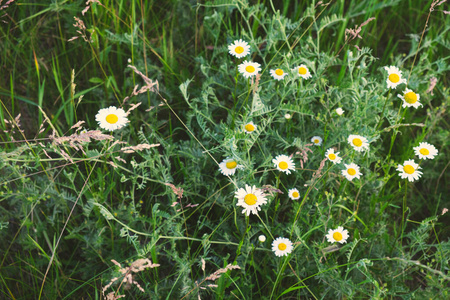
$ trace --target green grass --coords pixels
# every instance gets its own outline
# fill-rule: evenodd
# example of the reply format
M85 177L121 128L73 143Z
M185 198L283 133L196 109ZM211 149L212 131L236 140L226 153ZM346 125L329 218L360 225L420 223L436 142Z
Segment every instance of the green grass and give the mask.
M40 3L17 1L0 11L0 92L0 232L0 299L101 299L103 288L114 278L120 278L105 291L140 299L353 299L447 299L449 290L449 214L440 215L448 207L450 126L448 122L449 26L445 3L429 14L432 1L334 1L316 6L309 1L233 0L199 1L101 1L102 5L93 4L83 17L84 1L57 0ZM70 128L81 120L86 131L99 130L95 117L99 109L114 106L128 108L140 103L129 115L129 125L111 133L101 130L113 139L94 140L81 144L58 143L50 136L67 137L79 131ZM421 142L429 142L440 151L433 160L420 160L422 178L412 183L398 177L397 165L411 158L418 162L413 150ZM258 215L243 215L234 193L247 184L272 190ZM420 95L421 108L403 108L397 94L402 94L406 85L388 91L384 66L399 66L408 82L407 87ZM361 168L362 178L348 181L341 173L345 166L323 161L327 149L334 147L347 164L355 161ZM124 275L114 259L124 268L144 257L159 265L133 274L133 278L144 290L120 282ZM272 68L290 69L304 63L313 75L308 81L289 76L279 83L268 74ZM245 59L261 63L262 72L257 88L236 70ZM297 170L289 175L277 171L271 160L280 154L293 155ZM242 60L229 55L227 45L241 38L251 45L251 54ZM270 246L277 237L290 238L295 248L289 256L276 257ZM159 85L159 91L130 96L135 86L143 87L144 79L127 66L132 65ZM329 229L345 227L350 236L346 244L330 244L325 237ZM359 134L370 140L369 152L355 152L347 143L348 135ZM232 156L243 167L230 177L222 175L217 164ZM373 16L375 20L362 27L362 39L346 40L346 29L354 28ZM67 40L78 35L74 17L80 18L86 26L86 39ZM160 144L142 151L126 154L119 149L140 144ZM207 277L230 264L240 267L225 272L216 280ZM257 125L257 132L244 134L243 125L251 120ZM298 200L289 200L288 190L295 187L301 192ZM431 77L438 78L432 95L426 92ZM322 146L310 145L311 136L323 137ZM334 113L337 106L345 110L343 117ZM184 189L179 200L174 188ZM266 235L265 243L258 240L259 235ZM428 25L421 39L428 16Z

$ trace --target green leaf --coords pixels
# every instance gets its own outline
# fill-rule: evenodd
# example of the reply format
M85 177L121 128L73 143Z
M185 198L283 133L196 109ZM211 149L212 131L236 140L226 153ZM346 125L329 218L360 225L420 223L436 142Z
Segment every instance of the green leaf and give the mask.
M101 84L105 81L100 78L96 77L91 77L89 80L89 82L94 83L99 83Z

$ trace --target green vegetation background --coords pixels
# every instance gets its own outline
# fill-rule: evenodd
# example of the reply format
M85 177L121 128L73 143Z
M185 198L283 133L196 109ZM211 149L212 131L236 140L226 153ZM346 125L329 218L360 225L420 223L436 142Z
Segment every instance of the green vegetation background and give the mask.
M450 254L449 214L440 216L442 209L449 206L449 160L448 81L450 52L448 4L444 3L431 12L422 42L421 35L433 1L334 1L316 7L309 1L256 1L234 0L206 1L149 1L101 0L102 6L95 4L82 16L86 1L55 0L51 1L16 1L0 11L0 123L1 130L0 193L0 299L100 299L102 287L119 274L111 258L125 266L140 257L147 257L161 266L135 274L134 278L145 290L119 288L122 294L139 299L215 298L220 299L386 299L448 299L448 258ZM407 77L421 41L411 78L412 85L421 95L425 107L406 114L407 123L422 123L425 127L403 127L399 130L391 160L384 161L390 138L376 140L378 151L368 164L395 173L389 184L374 173L368 186L339 186L334 178L323 177L309 197L293 240L302 242L290 260L275 257L270 250L270 239L262 246L257 240L258 235L268 233L256 218L246 219L232 204L234 188L172 112L159 95L164 97L174 111L219 161L232 152L229 145L218 143L219 139L232 143L230 130L239 114L233 107L234 71L235 60L227 52L227 45L238 38L251 41L253 58L261 62L262 52L266 64L280 48L280 57L307 57L317 65L340 54L316 82L324 90L330 88L352 89L358 86L374 97L386 85L382 66L400 66ZM160 95L149 93L132 98L131 103L144 103L130 115L130 125L113 136L130 144L160 143L162 147L121 157L129 162L116 170L106 163L113 155L100 155L104 144L92 145L84 156L67 150L82 163L68 164L49 143L50 160L46 157L35 138L47 138L52 132L48 125L39 133L44 117L41 107L60 135L69 135L71 126L84 119L86 129L96 129L95 115L100 108L120 104L142 80L128 67L129 63L160 84ZM303 117L287 124L280 112L292 112L286 107L271 118L276 130L266 131L271 140L260 152L274 156L277 149L295 145L302 148L318 127L322 128L334 106L324 102L320 87L317 95L306 95L318 103L304 106L294 115ZM440 150L439 156L423 165L423 178L408 186L399 179L392 166L412 157L412 147L422 140L432 143ZM328 246L319 227L330 218L337 219L335 226L350 220L351 242L338 251L324 254ZM196 283L228 263L237 263L242 270L231 270L216 281L217 288L198 289ZM266 218L274 234L283 235L283 225L292 223L291 209L297 211L298 203L293 208L281 207L276 218ZM339 52L345 41L345 29L357 26L371 17L376 17L361 32L363 38L352 41ZM178 212L170 205L178 199L165 182L184 189L183 204L201 204L197 207ZM361 78L349 79L349 66L367 62L366 78L379 83L364 85ZM371 117L365 120L363 116L380 110L384 101L353 116L360 128L377 124ZM80 38L69 42L77 33L74 16L84 20L89 43ZM11 132L10 123L19 113L23 134ZM389 127L398 107L389 106L383 126ZM353 44L365 49L357 61L351 62L348 50L357 51ZM432 95L424 93L432 76L439 78ZM317 169L323 155L311 160L305 168ZM298 28L285 45L286 37L278 26L285 26L289 32ZM57 241L78 197L78 202L57 247ZM254 173L239 177L240 185L255 179ZM362 189L361 207L355 219L358 194ZM311 173L295 183L299 185L310 182ZM289 144L278 135L278 131L288 133ZM24 135L30 142L11 142L12 138L22 140ZM347 126L340 140L352 133ZM201 259L206 259L206 270L202 272ZM263 179L269 181L271 174L264 173ZM53 252L55 257L46 275ZM300 141L292 142L297 133Z

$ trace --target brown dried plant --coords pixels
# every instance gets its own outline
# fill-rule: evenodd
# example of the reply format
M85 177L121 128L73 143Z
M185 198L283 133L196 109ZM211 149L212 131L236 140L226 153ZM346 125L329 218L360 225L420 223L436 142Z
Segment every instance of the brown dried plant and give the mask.
M183 192L184 192L183 188L178 188L174 185L170 183L163 183L167 186L171 187L171 188L175 195L177 195L177 198L180 199L183 197Z
M236 265L229 264L224 268L222 268L216 271L207 277L205 278L199 283L197 281L195 282L196 286L197 287L192 288L188 293L181 298L181 300L185 299L186 297L196 289L201 290L199 289L204 289L206 288L201 285L203 284L207 281L214 281L220 278L222 274L226 273L229 270L237 269L241 269L240 266ZM207 284L206 287L217 287L217 285L213 284ZM200 299L200 295L198 293L198 299Z
M307 147L314 145L312 144L306 144L303 148L299 148L299 151L295 153L298 155L300 155L300 164L302 169L304 168L304 164L308 159L308 151L312 153L313 151L309 148Z
M428 89L427 88L426 93L431 93L432 96L433 94L433 90L435 87L437 83L437 79L436 77L432 77L431 79L430 77L430 81Z
M2 5L3 0L0 0L0 10L3 10L9 7L9 5L13 3L15 0L10 0L6 2L6 3Z
M430 12L434 11L435 7L439 6L447 1L448 0L436 0L434 1L433 1L430 7ZM444 13L446 13L445 10Z
M76 31L79 35L80 36L75 36L69 39L68 42L70 42L79 38L80 37L81 37L87 42L93 42L92 37L92 35L93 31L88 39L86 31L87 29L83 21L80 19L76 17L74 17L75 21L76 21L74 25L73 23L73 26L79 29Z
M354 29L350 29L346 28L345 31L345 36L344 43L335 56L335 58L339 56L339 54L346 45L351 41L357 38L362 39L362 37L360 34L362 30L362 26L363 27L376 18L372 17L371 17L361 24L357 26L356 25ZM356 45L353 46L360 51L362 50Z
M357 26L356 25L354 29L345 29L345 42L348 42L356 38L362 39L362 36L360 35L362 28L363 27L373 20L375 20L375 18L373 17L371 17L361 24Z
M124 289L130 289L133 284L142 292L146 292L140 285L140 284L133 279L133 274L143 271L148 268L152 268L159 267L159 264L153 264L150 259L145 259L139 259L131 263L130 267L123 267L120 263L115 260L110 260L121 269L117 270L121 273L121 276L112 278L111 280L102 290L103 295L106 300L113 300L125 297L125 295L118 295L118 292L121 286L125 283ZM105 291L115 282L120 279L122 278L121 282L119 286L115 292L113 291L105 295Z
M419 52L422 41L427 27L428 27L428 23L430 18L431 13L433 12L435 8L447 1L445 0L436 0L432 2L424 27L422 31L421 37L419 41L415 55L411 66L407 81L407 85L408 84L414 67L417 56Z
M97 0L89 0L85 2L86 6L83 10L82 13L83 17L85 13L90 9L91 5L91 3L96 3L102 6L105 6Z
M253 91L253 94L254 96L257 92L259 84L261 78L261 74L257 74L256 77L255 82L252 87Z
M324 158L320 163L319 167L313 174L313 179L315 179L319 178L327 160L327 158Z
M281 190L274 187L270 185L263 185L261 188L261 190L265 193L269 193L272 197L274 194L275 193L284 194Z
M79 133L75 133L69 136L56 137L55 131L54 130L50 138L54 145L62 145L66 143L71 147L77 150L81 150L84 154L83 143L87 143L91 141L91 139L96 140L111 140L115 138L111 136L106 134L101 133L101 131L97 130L88 131ZM74 125L75 127L78 123Z
M126 111L126 115L128 116L130 112L137 108L138 107L143 103L139 102L135 104L131 104L130 108ZM124 101L125 102L127 100L124 100ZM124 98L126 99L128 98Z
M134 66L132 65L128 65L129 69L130 68L144 80L145 84L145 85L141 87L142 88L138 90L138 85L136 85L132 94L132 96L133 96L144 93L148 91L154 92L157 93L159 92L159 84L157 80L154 81L149 78L141 72ZM125 102L128 97L123 101Z
M119 149L124 153L133 153L137 151L142 151L146 149L149 149L155 147L160 146L160 144L139 144L135 146L130 146Z
M24 134L24 130L21 127L21 123L20 121L21 115L20 113L11 121L6 120L8 119L4 119L5 124L9 125L10 129L11 130L3 130L4 133L10 133L10 137L12 141L16 141L15 140L13 136L16 132L16 130L22 134L22 135Z

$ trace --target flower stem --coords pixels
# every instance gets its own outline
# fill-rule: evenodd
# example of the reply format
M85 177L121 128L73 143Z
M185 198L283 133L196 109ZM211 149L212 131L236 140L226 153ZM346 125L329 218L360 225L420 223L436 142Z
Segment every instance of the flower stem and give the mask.
M387 154L386 161L388 165L387 170L386 172L385 170L385 177L389 171L391 167L391 166L389 163L390 158L392 149L398 132L399 131L397 127L395 129L394 127L392 138L391 136L391 141L388 156ZM399 110L397 116L397 120L395 124L395 125L399 124L404 117L406 113L407 109L405 107L405 109L402 116L399 118L402 107L401 105L399 108Z
M273 225L273 221L277 218L276 217L277 210L280 204L280 199L278 195L278 192L276 196L276 201L274 215L272 222ZM280 171L277 177L276 184L276 189L279 189L280 179L281 173Z
M387 94L384 106L382 112L380 116L380 119L376 127L375 126L375 131L378 131L379 127L381 126L384 115L385 109L387 105L391 90L391 88L389 88L388 94Z
M271 232L262 219L259 214L256 214L257 216L258 217L265 228L267 232L271 237L273 240L274 238Z
M406 226L405 223L405 214L407 210L406 205L407 192L407 188L408 184L407 179L405 179L405 194L403 200L402 217L401 231L400 246L402 246L403 233Z
M236 69L235 67L236 72L235 81L235 87L233 97L234 102L234 106L232 114L232 124L231 128L234 129L235 127L235 118L236 114L237 98L237 93L238 75L239 77L238 70L238 64L236 64Z

